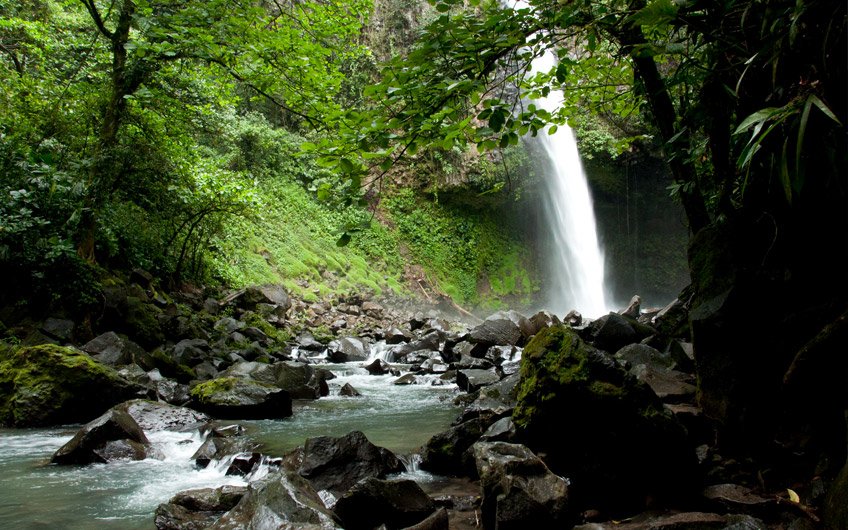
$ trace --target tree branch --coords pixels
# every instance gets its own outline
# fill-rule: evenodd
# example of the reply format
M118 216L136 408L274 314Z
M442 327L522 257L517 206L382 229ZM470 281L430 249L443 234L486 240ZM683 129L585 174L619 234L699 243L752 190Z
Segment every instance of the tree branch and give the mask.
M114 39L114 33L107 29L101 16L95 5L93 0L80 0L86 8L100 32L111 41Z

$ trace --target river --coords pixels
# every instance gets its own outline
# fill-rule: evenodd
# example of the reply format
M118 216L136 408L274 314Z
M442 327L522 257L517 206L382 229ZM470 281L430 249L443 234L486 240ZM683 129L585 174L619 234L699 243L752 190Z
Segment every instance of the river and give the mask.
M74 435L78 425L65 428L43 429L0 429L0 528L31 529L76 529L107 528L127 530L154 528L153 514L157 506L178 492L187 489L246 483L243 477L224 476L225 463L197 471L190 457L202 442L199 433L147 432L149 439L165 458L84 466L57 466L48 464L51 455ZM451 403L457 392L455 384L433 386L434 376L421 376L419 385L393 386L394 376L370 376L357 362L344 365L324 365L339 377L329 381L331 395L315 401L295 403L293 416L282 420L242 421L248 436L262 444L262 452L276 457L302 444L306 438L321 435L339 436L360 429L374 443L400 454L408 454L425 443L431 436L446 429L460 411ZM338 389L347 382L361 391L362 397L338 397Z

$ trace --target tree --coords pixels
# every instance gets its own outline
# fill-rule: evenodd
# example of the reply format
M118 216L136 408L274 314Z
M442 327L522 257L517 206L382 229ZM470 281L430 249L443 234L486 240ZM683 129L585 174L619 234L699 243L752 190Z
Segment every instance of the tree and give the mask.
M346 191L351 194L381 178L397 159L420 148L505 147L575 115L575 106L624 115L637 109L646 114L667 157L692 233L689 258L693 284L688 297L698 368L700 401L706 413L718 423L726 450L773 456L779 467L801 462L808 473L824 461L833 469L845 461L845 360L838 347L848 306L848 208L846 69L846 7L841 1L733 0L717 2L657 0L561 1L538 0L511 11L494 2L472 2L469 10L458 0L441 0L434 5L440 16L428 26L410 54L387 64L381 83L372 88L373 108L344 114L340 119L348 142L309 146L349 175ZM567 95L564 108L550 114L532 105L533 95L546 93L554 85ZM528 77L530 61L545 49L555 50L561 61L549 72ZM516 86L532 101L519 99ZM812 237L825 230L833 237Z

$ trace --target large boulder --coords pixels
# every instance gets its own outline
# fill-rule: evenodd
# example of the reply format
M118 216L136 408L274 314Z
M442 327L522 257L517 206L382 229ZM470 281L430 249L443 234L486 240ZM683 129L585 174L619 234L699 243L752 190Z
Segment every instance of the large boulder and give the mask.
M518 400L513 416L519 439L533 450L546 454L546 462L555 473L572 479L573 492L579 499L591 498L600 502L602 506L621 509L640 508L646 497L673 498L693 492L698 480L694 450L687 445L684 430L649 388L622 369L612 356L593 348L580 339L575 331L566 326L555 326L542 330L527 346L523 355Z
M107 332L93 339L81 347L82 350L88 353L99 362L111 366L117 366L130 364L134 362L143 362L147 354L140 346L129 340L120 336L114 332Z
M639 343L635 343L627 345L615 352L615 357L628 362L633 366L642 365L648 365L654 368L667 369L675 368L675 361L669 353L664 353L650 346Z
M211 420L209 416L194 410L165 403L138 399L119 404L113 409L125 412L130 415L140 428L147 432L151 432L167 430L172 431L193 432Z
M252 380L229 377L224 377L200 383L191 390L191 407L218 418L255 419L271 419L291 416L292 412L290 395L285 391L274 386Z
M145 458L146 454L145 446L149 443L142 429L126 411L114 407L101 416L82 427L73 438L54 453L51 462L57 464L75 464L106 463L113 460L124 459L140 460Z
M472 447L483 493L481 509L484 529L499 530L534 528L569 528L572 516L568 509L568 482L563 478L552 473L542 461L525 446L501 442L478 442Z
M157 530L204 530L216 522L219 518L238 504L247 491L247 486L236 486L227 485L216 488L208 488L184 491L177 494L166 503L160 504L156 509L154 521Z
M430 438L423 448L421 453L422 459L420 465L421 469L444 475L475 475L474 462L468 450L497 418L489 414L482 414L454 426L449 429Z
M383 478L388 474L403 471L404 467L400 460L389 450L373 445L361 431L354 431L342 437L332 437L324 436L306 439L303 449L303 456L298 473L309 480L316 490L329 492L337 498L360 480L369 477Z
M86 354L74 349L48 344L17 349L0 349L0 424L18 427L39 426L86 422L103 413L112 406L133 397L144 389L119 376L116 371L95 361Z
M435 511L435 505L429 496L413 480L390 481L369 477L354 486L335 504L334 511L346 530L370 530L384 524L386 528L399 529L413 525L425 519Z
M242 361L234 364L222 373L221 377L243 378L263 384L280 388L287 391L292 399L315 399L320 396L316 385L310 385L314 372L313 368L309 364L292 361L285 361L272 364Z
M368 359L370 353L366 344L362 339L351 337L345 337L329 343L327 354L330 361L336 363L341 363L363 361Z
M471 330L468 341L481 347L483 354L490 347L496 345L515 345L520 343L523 337L521 328L506 315L496 314Z
M588 333L591 341L597 348L613 353L627 345L638 341L639 337L631 322L624 317L616 313L609 313L592 322L587 328Z
M479 369L468 369L457 371L457 385L463 390L470 393L478 390L483 387L496 383L500 381L500 377L494 369L485 370Z
M292 303L290 298L283 287L279 285L267 284L259 286L251 286L246 289L242 297L242 301L249 307L255 307L259 304L269 304L281 308L284 313L291 307Z
M279 529L328 530L338 528L334 514L326 509L321 499L308 481L291 471L283 469L260 480L250 483L247 492L235 507L210 526L208 530Z

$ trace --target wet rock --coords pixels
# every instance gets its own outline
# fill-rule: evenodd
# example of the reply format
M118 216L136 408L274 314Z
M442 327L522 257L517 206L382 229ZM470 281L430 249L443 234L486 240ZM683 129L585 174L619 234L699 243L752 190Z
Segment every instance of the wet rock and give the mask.
M201 383L191 389L192 407L214 417L223 418L254 419L268 419L289 417L292 413L291 400L289 393L274 386L250 380L231 377L224 377Z
M597 320L593 321L587 328L591 341L596 347L609 352L615 352L627 345L638 341L638 335L629 321L622 316L615 313L611 313L601 317Z
M835 530L848 528L848 462L846 464L832 484L824 505L824 525L827 530Z
M481 509L484 529L535 528L568 528L572 517L568 509L568 482L550 471L544 463L525 446L500 442L478 442L472 447L483 493Z
M473 476L475 472L473 458L467 451L483 434L496 419L488 415L472 418L452 427L446 431L435 435L425 444L421 452L422 460L420 464L421 469L444 475L455 476L460 476L464 475Z
M504 315L500 315L491 317L471 330L469 336L469 342L485 347L484 351L494 345L517 345L523 338L522 332L518 325Z
M394 385L410 385L416 383L416 379L415 374L409 373L400 377L393 382Z
M764 509L777 503L774 499L763 497L754 493L751 489L741 485L735 484L716 484L708 487L704 489L703 496L723 511L730 512L748 512L757 511L761 512Z
M325 436L306 439L303 449L303 457L298 473L309 481L317 491L327 490L337 498L360 480L369 477L383 478L388 474L403 471L405 466L389 450L373 445L361 431L355 431L338 438Z
M450 526L449 515L447 510L443 507L438 509L424 520L414 525L406 527L402 530L449 530Z
M471 369L459 370L457 373L457 385L463 390L470 393L474 392L482 387L496 383L500 381L500 377L494 369L487 370Z
M385 374L389 372L390 368L389 364L381 359L376 359L369 364L368 364L363 367L372 375L381 375Z
M184 406L191 400L189 385L181 384L176 381L166 379L155 382L155 391L158 398L166 403L177 406Z
M117 371L118 375L135 384L144 386L148 385L151 381L149 374L141 367L136 364L131 364L125 366Z
M248 438L242 436L244 430L240 425L235 424L224 426L213 425L203 443L192 456L191 458L199 468L203 468L207 467L209 463L215 460L221 460L227 456L250 451L253 448Z
M457 362L453 363L453 367L457 369L474 369L485 370L493 367L493 364L490 360L463 355Z
M319 368L314 370L313 374L308 384L312 388L314 389L316 394L321 397L328 396L330 392L327 381L334 379L336 377L330 370Z
M65 319L60 319L51 317L45 320L41 327L41 331L47 335L59 341L68 342L72 337L75 325L73 321Z
M681 337L685 338L689 336L689 313L687 305L679 299L675 299L658 313L652 320L653 324L662 335L669 337Z
M149 443L142 429L128 413L122 410L112 409L101 416L82 427L71 440L54 453L51 462L57 464L75 464L104 463L117 459L128 458L134 460L140 460L146 457L145 447Z
M513 442L516 438L516 429L511 417L504 417L492 424L481 436L479 440L483 442Z
M83 352L54 345L42 345L0 351L0 424L19 427L54 425L85 422L103 413L111 406L136 396L143 388L128 381L111 368L96 362Z
M190 490L179 493L170 499L168 503L160 504L156 509L154 522L158 530L199 530L204 529L215 523L224 513L235 507L247 491L247 486L233 486L228 485L215 488L209 488Z
M475 411L490 411L498 415L502 414L511 409L517 404L517 397L518 385L520 378L520 374L513 374L506 377L497 383L487 386L481 388L478 396L468 408Z
M536 313L529 318L531 324L533 329L533 335L542 329L561 323L560 319L554 314L548 311L543 310Z
M641 297L638 295L634 295L631 299L628 306L620 311L619 312L622 316L631 318L636 319L640 316L641 312Z
M382 524L389 528L403 528L421 522L435 511L435 505L428 495L413 480L386 481L371 477L359 482L335 503L334 511L346 530L370 530Z
M245 328L246 324L232 317L223 317L214 323L214 329L224 335L229 335L236 331Z
M255 308L257 304L263 303L277 306L281 308L285 311L291 307L292 303L290 298L283 287L279 285L267 284L265 285L248 287L240 298L244 306L250 308Z
M299 349L304 350L311 352L322 352L326 347L324 344L316 340L310 333L305 333L297 337L296 342Z
M661 352L653 347L639 343L634 343L623 347L614 354L616 358L629 362L632 366L643 365L647 365L655 368L670 369L674 367L675 363L670 354Z
M184 339L177 343L173 348L171 352L171 356L177 364L189 366L194 366L209 358L209 345L207 341L202 339Z
M143 358L146 354L140 346L129 340L121 337L117 334L113 332L107 332L93 339L81 347L82 350L88 353L99 362L106 365L113 366L126 365L135 362L135 360Z
M362 339L350 337L346 337L332 342L328 347L328 357L331 362L336 363L341 363L361 361L367 360L369 353L368 349L365 343Z
M401 330L396 327L392 327L385 331L384 335L384 339L387 344L395 345L410 341L412 339L412 335L405 331Z
M578 337L576 332L563 325L542 330L524 350L522 362L522 377L518 392L519 398L513 417L520 439L534 451L547 454L546 463L556 474L569 477L586 497L600 499L601 503L619 509L639 509L647 496L672 499L693 493L699 479L695 454L687 445L685 431L649 388L625 372L612 357L589 346ZM563 429L574 435L562 436Z
M581 326L583 323L583 318L581 313L576 310L570 310L564 317L562 322L574 328Z
M279 388L286 390L293 399L317 399L320 395L320 388L311 384L314 373L314 369L309 364L292 361L284 361L275 363L271 365L274 373L274 384Z
M649 386L659 398L666 402L673 403L678 403L686 401L690 401L694 399L696 388L694 384L694 377L688 374L672 370L663 370L644 365L640 365L631 369L630 373Z
M326 509L320 497L306 480L293 472L283 469L278 472L271 473L266 478L249 483L248 490L235 507L210 526L209 530L280 529L326 530L337 527L334 514Z
M573 530L758 530L767 528L762 522L747 515L722 515L713 513L695 512L685 512L668 514L645 513L632 518L626 522L614 521L599 523L591 523L575 526Z
M404 344L400 344L393 349L394 356L397 358L416 352L424 350L438 351L440 346L441 334L437 331L433 331L426 334L420 339Z
M343 396L352 397L360 397L362 394L349 383L344 384L339 391L339 395Z
M361 307L362 311L368 316L375 319L380 319L383 315L385 310L381 305L375 302L369 301L364 301Z
M164 431L162 430L189 432L196 430L211 420L209 416L188 408L175 406L169 404L138 399L126 402L116 406L115 409L125 412L130 415L140 428L147 432Z
M251 473L262 461L262 454L257 452L253 452L251 453L243 453L236 456L232 461L225 473L228 476L245 476Z

